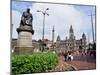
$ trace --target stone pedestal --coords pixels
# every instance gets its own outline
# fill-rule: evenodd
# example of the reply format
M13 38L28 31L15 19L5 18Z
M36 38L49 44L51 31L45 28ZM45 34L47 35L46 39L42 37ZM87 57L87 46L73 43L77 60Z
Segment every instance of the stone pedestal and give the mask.
M22 32L20 32L18 36L17 45L17 46L21 47L20 46L24 47L23 46L27 47L25 46L32 46L32 34L30 32L24 31Z
M21 24L19 28L17 28L18 35L17 46L15 48L15 53L20 55L21 54L32 54L33 52L32 39L32 35L34 32L31 25L27 25L21 26Z

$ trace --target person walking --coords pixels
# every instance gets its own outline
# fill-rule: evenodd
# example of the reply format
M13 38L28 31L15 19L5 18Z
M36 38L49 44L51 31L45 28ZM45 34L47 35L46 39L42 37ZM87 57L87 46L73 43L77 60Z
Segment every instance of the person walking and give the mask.
M68 54L66 51L64 54L64 60L66 63Z

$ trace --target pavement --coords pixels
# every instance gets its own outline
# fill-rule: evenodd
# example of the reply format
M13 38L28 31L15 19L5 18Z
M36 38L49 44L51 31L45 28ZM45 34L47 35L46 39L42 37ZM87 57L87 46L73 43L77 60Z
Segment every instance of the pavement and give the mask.
M77 68L77 70L89 70L96 69L96 60L93 56L85 55L82 56L81 54L77 55L72 55L74 56L74 60L72 61L65 61L67 62L64 61L64 57L62 56L60 56L60 61L64 62L67 64L73 65L73 66Z

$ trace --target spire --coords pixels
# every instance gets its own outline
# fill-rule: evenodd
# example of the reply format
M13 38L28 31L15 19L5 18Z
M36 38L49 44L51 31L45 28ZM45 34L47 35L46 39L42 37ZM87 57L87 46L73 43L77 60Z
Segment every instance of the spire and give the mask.
M57 41L60 41L60 36L58 34L57 38Z
M52 33L53 32L55 32L55 29L53 25Z
M82 38L85 39L86 39L86 36L84 32L83 31Z
M74 32L71 24L69 31L69 39L75 39Z
M71 24L70 28L70 32L73 33L73 29Z

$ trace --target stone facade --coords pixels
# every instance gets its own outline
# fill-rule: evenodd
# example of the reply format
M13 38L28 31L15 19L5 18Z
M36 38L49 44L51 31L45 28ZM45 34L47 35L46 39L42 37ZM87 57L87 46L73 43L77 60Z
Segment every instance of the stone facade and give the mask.
M65 37L67 38L65 40L61 40L59 34L56 41L57 46L56 44L57 48L57 49L61 50L65 50L63 51L68 50L81 50L79 49L84 50L85 50L87 46L86 35L83 33L81 38L78 40L75 39L74 31L72 27L72 26L71 24L69 31L69 38Z

